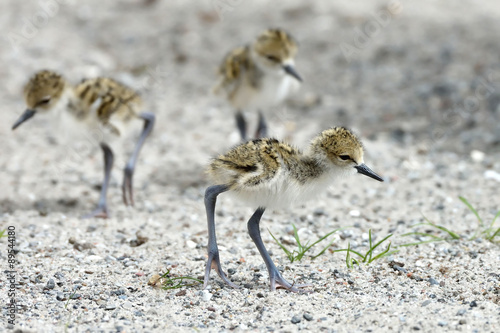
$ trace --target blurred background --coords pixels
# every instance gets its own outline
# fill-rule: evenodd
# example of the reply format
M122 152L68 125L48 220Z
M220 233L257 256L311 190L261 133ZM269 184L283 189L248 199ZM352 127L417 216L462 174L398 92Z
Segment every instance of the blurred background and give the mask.
M102 158L99 150L57 137L57 128L47 119L37 117L12 133L11 126L25 108L22 87L35 71L46 68L58 71L73 83L89 77L110 76L138 90L144 98L148 110L157 114L156 129L146 144L139 161L135 180L138 199L150 204L150 211L164 200L162 187L172 187L176 193L196 193L206 184L203 169L209 158L239 142L230 106L210 94L220 60L231 48L248 43L264 28L281 27L291 33L300 44L295 66L305 80L301 88L285 105L276 107L269 119L271 134L303 147L318 132L328 127L341 125L351 127L367 141L368 159L374 170L393 178L404 178L429 161L437 166L461 160L480 164L479 173L491 171L485 179L497 186L500 149L500 47L497 39L500 28L500 5L495 1L330 1L326 0L277 2L237 0L173 1L155 0L103 1L49 0L25 1L5 0L0 3L0 24L3 38L0 50L1 67L0 160L0 212L10 212L27 207L63 211L92 207L101 179ZM117 193L122 174L116 172L112 183ZM119 157L114 170L121 170L124 164ZM113 207L119 204L119 196L115 195Z

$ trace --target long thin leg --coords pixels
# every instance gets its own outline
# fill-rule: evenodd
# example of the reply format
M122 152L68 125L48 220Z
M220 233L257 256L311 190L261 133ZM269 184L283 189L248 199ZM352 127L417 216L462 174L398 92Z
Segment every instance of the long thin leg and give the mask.
M111 171L113 164L114 159L112 149L105 143L101 143L100 145L104 155L104 178L103 183L101 188L100 197L98 203L98 207L92 212L84 216L84 218L90 218L94 217L101 218L107 218L109 217L107 209L107 194L110 178Z
M155 121L155 115L151 113L142 113L139 117L144 120L144 127L131 157L126 166L124 170L124 178L122 186L122 193L124 204L134 206L133 191L132 180L134 172L137 159L139 155L141 149L146 139L152 131Z
M239 109L236 113L235 117L236 121L236 124L240 132L240 134L242 141L245 141L247 138L247 126L246 121L243 114Z
M203 288L205 289L208 284L210 272L213 267L217 272L220 277L225 283L234 288L238 288L238 286L231 282L226 276L222 270L216 238L215 227L215 218L214 220L216 200L218 195L228 190L227 185L217 185L208 187L205 193L205 205L207 217L209 239L208 244L208 259L205 271L204 282Z
M261 238L259 226L261 218L266 208L259 207L254 213L247 223L248 230L249 234L259 251L266 265L269 274L270 282L270 287L271 291L273 291L280 287L288 290L294 292L302 292L296 287L303 287L301 286L295 286L284 279L273 262L268 252L265 247Z
M264 117L263 113L260 111L259 110L258 117L258 125L256 133L256 138L263 138L267 137L268 133L268 129L267 124Z

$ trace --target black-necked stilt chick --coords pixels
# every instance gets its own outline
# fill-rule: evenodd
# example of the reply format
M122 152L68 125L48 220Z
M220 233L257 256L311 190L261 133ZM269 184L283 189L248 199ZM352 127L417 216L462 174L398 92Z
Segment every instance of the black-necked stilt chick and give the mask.
M43 70L36 73L25 86L24 93L27 109L12 126L13 130L29 119L38 114L45 114L72 121L83 131L98 131L103 134L100 138L100 146L104 154L104 178L97 209L85 217L108 218L107 200L106 200L111 171L114 159L113 152L107 142L113 137L124 136L129 129L131 124L141 120L144 124L143 130L132 154L124 170L124 178L122 188L123 200L126 205L134 205L132 180L137 159L145 140L152 130L155 119L154 113L141 112L141 98L135 91L110 78L97 78L85 80L73 87L60 75L52 71Z
M244 110L252 109L258 111L259 117L256 138L267 137L267 125L262 111L280 103L292 92L297 90L302 79L294 68L294 58L297 52L297 44L291 35L280 29L268 29L261 33L252 44L234 49L227 54L219 68L219 81L214 90L215 94L224 96L235 110L236 123L243 141L247 139L247 123L243 114Z
M205 193L205 204L209 231L208 256L204 280L204 289L207 285L211 268L215 268L219 276L231 287L238 288L226 276L222 270L216 238L214 215L217 196L226 191L250 205L257 208L247 224L250 236L257 247L266 265L269 274L271 291L280 286L296 293L299 289L283 278L271 259L261 239L259 223L266 208L283 208L302 203L316 196L336 179L356 172L380 181L384 180L364 164L362 142L349 130L342 127L336 127L324 131L311 142L309 150L305 153L287 144L274 139L263 138L247 142L237 146L225 154L219 156L212 161L207 171L216 185L208 187Z

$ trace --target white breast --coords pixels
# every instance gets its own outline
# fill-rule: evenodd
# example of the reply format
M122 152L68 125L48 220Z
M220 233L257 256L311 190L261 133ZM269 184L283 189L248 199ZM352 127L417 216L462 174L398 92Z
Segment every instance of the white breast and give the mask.
M300 83L294 78L286 74L280 67L278 70L266 71L265 70L257 89L244 80L237 89L231 101L233 105L236 109L250 109L266 111L270 107L275 106L282 102L292 93L299 89Z
M302 204L310 200L315 198L322 193L332 184L335 179L348 173L344 171L336 169L332 169L318 177L310 180L302 184L297 181L287 172L282 168L273 179L255 186L249 187L242 186L235 190L231 191L231 195L238 200L243 202L251 207L264 207L273 209L289 207Z

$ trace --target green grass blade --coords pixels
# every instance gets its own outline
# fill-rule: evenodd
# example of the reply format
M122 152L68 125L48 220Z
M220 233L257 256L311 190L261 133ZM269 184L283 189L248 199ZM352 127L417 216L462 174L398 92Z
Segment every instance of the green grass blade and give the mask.
M500 237L500 228L498 228L492 236L488 237L489 242L490 241L493 241L496 236L499 235Z
M194 281L198 283L202 283L204 282L200 280L192 277L187 276L175 277L169 277L170 271L171 270L166 270L168 271L159 278L167 280L163 283L162 289L166 290L177 289L183 287L187 287L196 285L196 283L182 283L186 280L189 280Z
M384 256L389 252L391 247L391 243L390 242L386 250L380 253L374 257L369 259L368 264L369 264L375 260Z
M404 247L415 246L423 244L431 243L434 242L445 241L445 239L441 238L437 239L434 239L423 241L411 243L409 243L398 245L398 247Z
M343 249L333 250L333 253L338 252L343 252L350 251L348 252L353 253L357 255L361 258L365 257L364 256L358 252L353 250L349 248L350 249Z
M334 233L340 230L342 228L338 228L328 233L324 236L319 239L312 244L311 245L308 249L322 241ZM310 257L313 259L315 259L321 255L332 245L334 241L331 241L328 245L321 250L317 255Z
M283 244L279 242L269 229L268 230L268 231L277 244L278 244L285 253L290 261L293 262L294 260L294 258L292 254Z
M493 219L490 225L490 228L492 228L496 220L500 215L500 210L499 210Z
M459 196L459 198L469 209L476 217L479 222L480 226L483 226L483 222L475 208L463 197L461 196Z
M426 217L424 215L424 218L430 226L431 226L445 232L449 234L452 239L460 239L460 236L458 235L452 231L442 226L436 224L432 222Z
M373 251L371 251L372 247L372 240L371 229L369 229L369 247L370 251L367 252L367 255L369 255L369 261L371 260L372 254ZM366 259L366 256L363 261L363 263Z
M348 243L348 245L346 257L346 265L348 269L353 268L352 263L350 255L350 243Z
M430 237L435 239L439 241L442 240L444 240L444 238L431 234L418 232L411 232L401 235L402 236L411 236L413 235L425 237Z
M370 245L370 248L366 254L364 259L363 262L367 262L366 261L367 256L370 260L368 262L370 262L372 256L373 251L381 244L386 240L394 235L392 234L390 234L384 238L372 247ZM371 242L370 243L371 245Z

